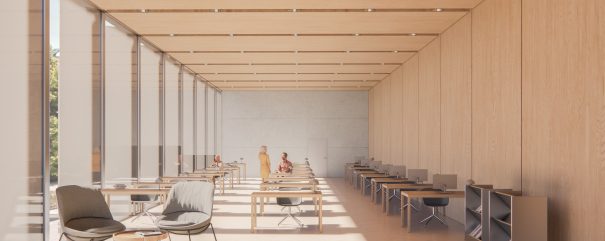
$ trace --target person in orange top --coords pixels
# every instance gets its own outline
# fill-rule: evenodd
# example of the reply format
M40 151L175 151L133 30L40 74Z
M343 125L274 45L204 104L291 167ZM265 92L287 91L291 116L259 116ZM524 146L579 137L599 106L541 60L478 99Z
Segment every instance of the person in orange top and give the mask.
M287 159L288 155L286 152L283 152L281 157L282 159L282 160L279 165L278 168L277 172L280 173L292 173L293 168L293 164Z
M259 154L260 165L261 175L262 181L265 182L265 179L269 177L271 170L270 172L270 167L271 165L269 156L267 152L267 146L262 145L260 149Z

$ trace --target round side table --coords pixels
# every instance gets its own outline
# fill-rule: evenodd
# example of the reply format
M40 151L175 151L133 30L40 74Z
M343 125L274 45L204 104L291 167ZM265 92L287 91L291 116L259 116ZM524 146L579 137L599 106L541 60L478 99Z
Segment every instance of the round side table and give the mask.
M158 231L162 233L161 234L149 236L140 236L135 233L140 232L148 232L152 230L128 230L130 231L125 231L117 233L113 235L113 240L116 241L159 241L164 240L169 238L168 233L163 231Z

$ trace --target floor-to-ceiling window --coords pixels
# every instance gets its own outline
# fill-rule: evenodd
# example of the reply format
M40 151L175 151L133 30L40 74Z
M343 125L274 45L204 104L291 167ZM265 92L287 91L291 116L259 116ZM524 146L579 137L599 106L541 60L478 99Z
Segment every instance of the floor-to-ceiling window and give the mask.
M165 176L174 176L178 175L180 163L180 128L179 96L180 66L173 59L167 59L165 63L165 75L164 108L164 117L165 125L164 129L165 145L164 150L165 150L164 173Z
M139 47L140 55L140 65L139 69L140 73L140 102L139 106L140 110L140 150L140 178L159 178L161 155L160 157L161 133L161 87L162 77L163 71L162 56L160 52L148 44L141 42Z
M0 13L0 63L2 88L0 88L0 107L4 114L0 120L0 151L2 155L2 166L0 170L0 180L3 184L2 197L2 205L0 205L0 240L9 241L43 241L47 230L48 203L46 197L48 185L48 178L47 135L48 103L47 99L48 77L48 66L47 59L49 51L46 26L47 18L47 1L37 0L24 0L18 1L0 0L1 6Z
M182 91L182 139L183 150L182 171L185 172L193 172L194 168L194 163L193 165L194 157L194 99L194 83L195 79L194 75L187 71L185 71L182 76L182 81L181 85Z
M106 20L104 28L105 40L105 58L104 62L105 88L105 142L105 166L104 171L105 183L125 182L138 175L137 124L138 97L137 82L137 37L110 20Z

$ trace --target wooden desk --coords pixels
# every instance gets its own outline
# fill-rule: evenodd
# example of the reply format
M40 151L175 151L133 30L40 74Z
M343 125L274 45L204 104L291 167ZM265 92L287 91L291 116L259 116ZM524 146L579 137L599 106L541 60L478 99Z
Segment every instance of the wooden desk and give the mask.
M214 182L218 179L220 181L221 185L221 194L224 194L225 186L225 177L228 172L229 171L198 171L196 172L183 174L189 177L195 177L193 176L200 177L212 177Z
M247 180L247 164L245 163L234 162L230 163L227 164L231 165L235 165L241 168L242 170L243 168L243 179L246 180ZM241 170L238 174L241 176L242 174Z
M386 177L390 177L389 175L382 173L363 173L359 175L360 177L359 179L362 195L364 195L365 197L366 191L365 185L366 179L371 178Z
M314 180L315 181L303 182L285 182L265 183L261 183L260 186L260 190L263 191L267 191L273 188L291 187L296 188L308 188L312 190L310 191L316 191L317 189L318 182Z
M158 182L144 181L140 181L138 182L134 182L130 184L132 187L139 188L146 188L144 187L151 188L170 188L177 183L171 182Z
M223 167L219 168L207 168L202 170L198 170L194 171L194 175L199 173L204 174L222 174L221 178L223 179L225 178L228 173L230 177L229 179L230 181L230 186L233 190L234 184L234 180L235 176L234 173L236 169L239 170L238 168L230 167Z
M381 191L382 190L381 185L383 183L401 183L408 182L410 181L405 178L384 177L380 177L376 178L372 178L370 182L371 182L370 187L371 202L375 202L377 199L377 193Z
M266 198L293 197L308 198L312 198L317 200L316 210L315 210L318 215L319 233L323 232L323 227L322 218L323 214L322 199L322 195L321 191L260 191L258 192L253 192L251 195L251 232L256 232L257 218L257 208L256 210L257 199L260 198L260 213L262 214L264 211L264 204L263 200Z
M425 184L414 184L394 183L386 183L382 184L382 188L381 194L382 196L381 207L384 213L386 210L386 215L389 215L390 206L390 202L388 200L388 194L391 189L395 190L402 189L414 189L418 190L426 188L432 188L433 185L429 183Z
M408 207L411 207L411 200L414 198L464 198L465 196L464 191L450 191L446 192L434 191L401 191L401 205L402 207L406 204L403 198L406 198ZM407 223L405 221L404 217L404 213L406 209L401 207L401 218L402 226L405 226L407 224L407 232L411 232L412 223L411 222L411 208L407 208Z
M271 182L284 181L312 181L316 179L312 177L273 177L269 176L271 177L265 178L265 181Z
M191 173L184 176L167 176L161 177L161 178L163 182L184 181L205 181L210 182L216 185L215 181L217 177L221 176L217 174L199 174L201 173L191 174ZM221 191L224 195L224 179L221 183Z
M354 184L354 188L357 189L358 189L359 181L358 175L359 177L361 174L378 173L379 173L378 171L374 170L354 170L353 172L353 176L352 176Z
M359 167L352 166L354 167L348 167L344 170L346 170L345 175L349 184L353 184L354 182L354 171L363 170L374 170L368 167L357 166Z
M164 202L170 190L169 188L138 188L128 187L123 189L109 188L104 188L100 189L100 190L104 196L106 202L109 208L110 204L112 195L124 195L128 196L133 195L156 195L160 196L160 202Z

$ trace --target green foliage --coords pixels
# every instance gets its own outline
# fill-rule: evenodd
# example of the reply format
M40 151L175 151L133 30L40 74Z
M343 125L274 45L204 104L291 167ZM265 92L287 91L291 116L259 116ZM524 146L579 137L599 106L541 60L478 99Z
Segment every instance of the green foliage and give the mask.
M49 87L49 91L50 103L49 110L50 114L49 121L50 149L50 169L51 179L56 179L58 174L58 131L58 66L59 62L58 55L58 49L51 49L50 67L49 74L50 80Z

